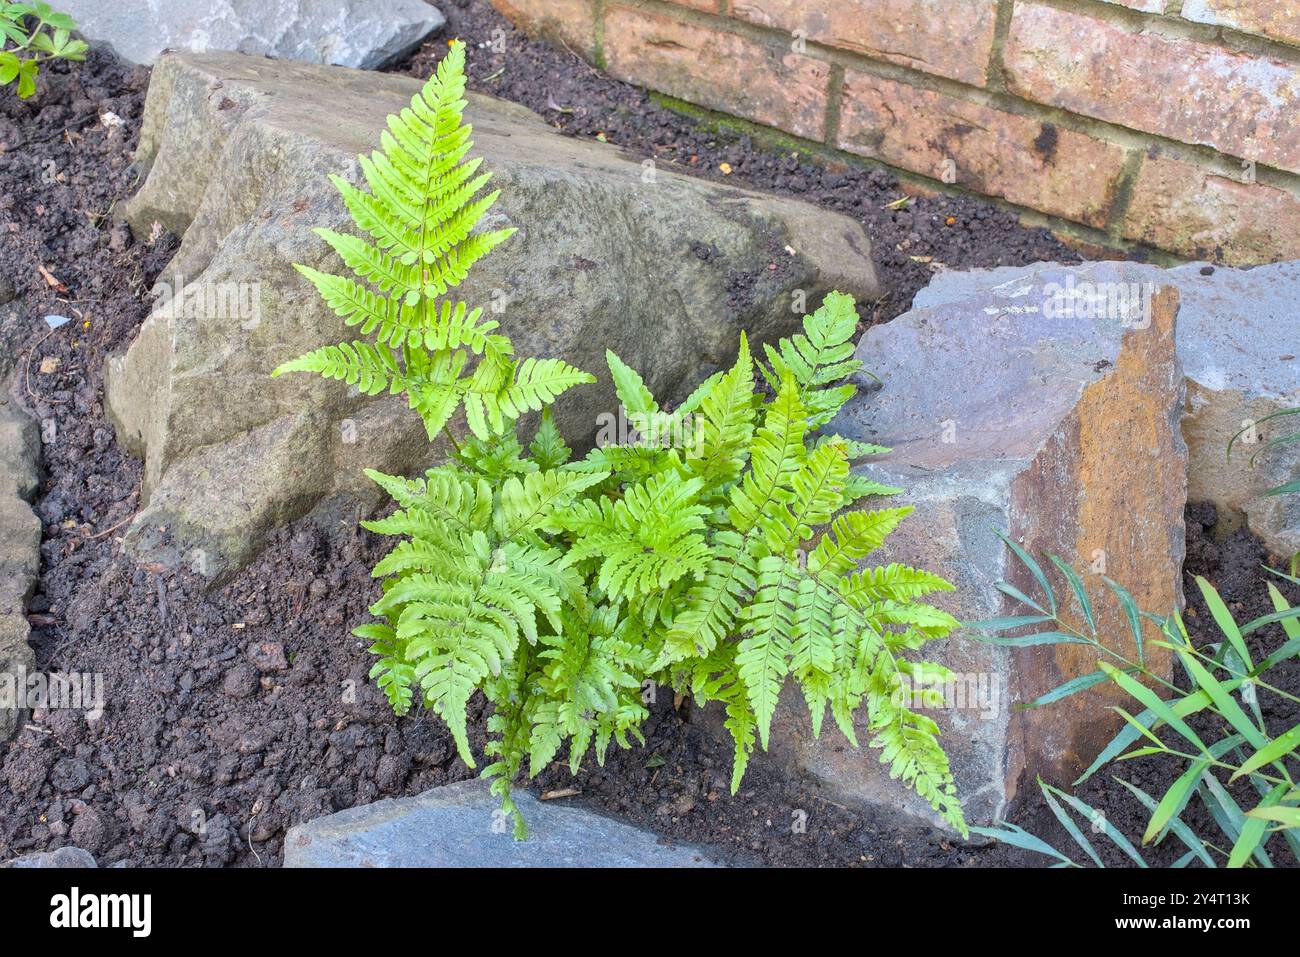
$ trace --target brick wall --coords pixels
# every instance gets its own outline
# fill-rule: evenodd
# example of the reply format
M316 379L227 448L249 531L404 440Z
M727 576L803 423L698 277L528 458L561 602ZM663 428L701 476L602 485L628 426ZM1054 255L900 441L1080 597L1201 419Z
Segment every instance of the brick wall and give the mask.
M1185 256L1245 264L1300 257L1300 0L493 0L521 28L562 42L619 78L810 142L808 146L888 164L916 186L960 188L1000 199L1080 240L1114 246L1142 245Z

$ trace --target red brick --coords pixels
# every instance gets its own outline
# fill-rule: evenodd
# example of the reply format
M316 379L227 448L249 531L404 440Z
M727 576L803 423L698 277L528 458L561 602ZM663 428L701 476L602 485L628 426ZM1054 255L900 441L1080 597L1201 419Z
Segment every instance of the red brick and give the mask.
M1189 39L1139 32L1097 18L1039 5L1016 5L1004 58L1007 81L1013 91L1030 99L1183 142L1209 145L1225 153L1292 171L1300 171L1300 71L1294 64L1230 51Z
M1188 20L1225 27L1263 36L1300 47L1300 7L1292 0L1185 0L1181 15Z
M1190 257L1216 259L1235 265L1248 265L1300 257L1300 197L1280 188L1221 175L1183 161L1150 154L1143 159L1123 228L1124 236Z
M732 16L794 35L799 30L805 39L984 87L994 36L997 0L823 0L733 0Z
M1037 120L852 70L846 72L838 138L839 148L878 159L905 169L941 179L945 159L955 162L956 184L1094 226L1104 226L1126 155L1121 147Z
M609 74L699 104L818 141L824 137L830 65L780 46L770 46L742 37L638 9L616 6L607 9L604 33L604 51Z
M595 18L593 0L492 0L493 6L517 27L530 35L539 35L564 44L574 51L590 59L594 54Z

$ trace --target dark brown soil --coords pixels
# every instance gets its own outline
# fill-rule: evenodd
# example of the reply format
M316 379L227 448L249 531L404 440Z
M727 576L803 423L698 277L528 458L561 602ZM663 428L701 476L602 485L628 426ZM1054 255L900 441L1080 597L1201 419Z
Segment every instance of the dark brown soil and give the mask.
M377 593L367 571L384 546L352 523L322 528L305 521L278 533L261 559L217 589L182 571L139 565L121 551L121 527L136 509L140 464L119 448L102 406L103 356L126 346L148 310L147 289L176 246L164 233L140 243L106 213L136 186L128 158L137 136L148 71L124 68L98 52L80 67L57 66L43 74L38 96L27 103L0 96L0 283L11 282L19 298L0 308L20 365L14 398L57 430L44 452L36 508L43 524L41 579L28 607L39 668L103 674L108 706L97 721L76 710L35 713L13 741L0 746L0 858L72 844L87 847L105 864L200 866L278 864L285 828L325 813L466 778L444 727L432 717L396 719L367 679L370 657L349 632ZM509 32L507 55L496 64L482 51L470 61L476 79L507 67L486 89L545 109L547 94L575 111L549 115L575 135L601 130L608 138L706 172L728 161L747 185L779 189L858 216L876 240L878 262L890 292L876 319L900 312L929 275L910 255L927 255L953 266L1075 258L1044 233L1020 229L1008 215L972 200L921 199L905 214L880 208L898 195L889 173L823 169L705 131L571 58ZM582 800L645 823L676 839L707 842L770 865L979 865L1023 862L1003 848L953 845L944 836L837 807L805 783L781 780L756 761L740 795L731 798L724 783L730 761L690 711L662 700L646 727L648 744L578 778L547 771L539 788L578 787ZM1258 605L1253 553L1232 545L1210 547L1193 524L1189 565L1216 578L1232 601ZM453 30L474 42L503 24L477 0L466 7L446 5ZM1113 789L1083 796L1110 810L1129 799ZM44 315L67 315L77 320L47 334ZM798 810L807 812L806 834L790 827ZM99 118L108 110L124 122L112 129ZM472 744L482 750L482 714Z

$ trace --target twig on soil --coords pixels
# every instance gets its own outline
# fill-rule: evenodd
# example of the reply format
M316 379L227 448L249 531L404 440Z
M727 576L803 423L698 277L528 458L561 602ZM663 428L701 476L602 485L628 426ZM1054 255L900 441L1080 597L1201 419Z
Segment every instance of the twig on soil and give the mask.
M137 510L107 529L92 535L85 536L86 540L95 540L103 537L120 528L124 525L129 522L139 514Z
M598 71L592 67L589 63L574 51L561 39L560 44L575 60L593 74L599 76Z
M46 142L83 125L91 119L99 116L98 111L96 110L77 118L70 124L59 130L54 131L42 136L30 139L10 147L10 150L20 149L33 144Z

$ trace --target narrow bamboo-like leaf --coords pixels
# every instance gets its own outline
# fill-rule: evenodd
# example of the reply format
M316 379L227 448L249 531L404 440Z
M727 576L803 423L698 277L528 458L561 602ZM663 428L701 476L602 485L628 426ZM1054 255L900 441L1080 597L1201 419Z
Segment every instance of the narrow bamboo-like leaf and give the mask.
M1290 606L1286 599L1278 589L1270 582L1268 586L1270 597L1276 611L1282 612L1288 610ZM1300 622L1293 618L1288 618L1281 622L1287 636L1292 639L1300 639ZM1300 584L1300 580L1295 583Z
M1223 691L1221 685L1193 655L1183 653L1185 664L1192 673L1198 685L1209 694L1219 714L1247 741L1255 748L1266 747L1268 739L1249 719L1231 695Z
M1014 647L1027 647L1041 645L1068 644L1093 644L1090 640L1073 635L1057 632L1042 632L1034 634L1016 637L996 636L982 636L979 640L996 645Z
M1300 723L1262 747L1231 776L1230 782L1255 771L1264 766L1289 755L1293 756L1300 746Z
M1090 633L1096 638L1097 630L1092 605L1081 578L1073 568L1058 556L1054 554L1049 554L1049 558L1063 574L1075 595L1089 628Z
M1052 703L1108 680L1106 672L1098 670L1072 679L1054 688L1030 702L1015 704L1015 710L1028 710Z
M1258 847L1262 849L1268 819L1260 815L1248 812L1247 819L1241 829L1240 835L1233 847L1228 862L1228 868L1241 867ZM1279 784L1261 802L1253 811L1259 811L1273 807L1287 790L1287 785Z
M1007 535L1000 531L997 531L998 536L1010 547L1020 560L1029 570L1038 583L1042 590L1052 613L1056 613L1056 601L1048 579L1039 565L1022 547L1017 544Z
M1189 850L1189 856L1172 866L1177 867L1185 866L1185 862L1193 857L1199 859L1209 868L1217 868L1213 858L1206 849L1205 844L1185 822L1175 816L1169 821L1169 830L1179 838ZM1118 777L1112 778L1132 793L1153 813L1157 808L1157 802L1145 791L1139 787ZM1192 793L1189 789L1188 799Z
M1289 828L1300 827L1300 808L1278 806L1266 807L1262 805L1246 812L1247 818L1255 818L1277 822Z
M1005 581L1000 581L995 586L997 589L1020 603L1045 615L1048 615L1049 619L1053 618L1054 614L1051 615L1036 602L1016 587Z
M1049 622L1055 619L1050 615L1030 615L1028 616L1013 616L980 620L963 624L963 628L979 631L1002 631ZM982 635L975 635L976 640L982 640Z
M1047 789L1052 791L1082 814L1088 817L1092 826L1101 832L1141 868L1146 868L1147 864L1132 843L1100 813L1078 798L1048 785Z
M1138 663L1145 666L1145 646L1141 623L1141 613L1134 598L1128 590L1108 577L1103 576L1103 580L1114 593L1119 601L1127 619L1134 639Z
M1154 809L1142 838L1144 845L1152 842L1177 815L1181 813L1199 780L1200 775L1208 766L1208 759L1204 759L1188 763L1188 767L1174 782L1162 797Z
M1230 612L1213 586L1203 576L1197 576L1196 581L1209 610L1218 627L1242 659L1249 666L1253 667L1253 663L1239 628Z
M1178 732L1202 752L1206 752L1206 747L1199 737L1171 708L1169 704L1163 701L1151 690L1123 671L1106 662L1099 662L1099 667L1107 672L1116 683Z
M1040 778L1038 784L1049 807L1052 812L1078 846L1088 855L1099 868L1105 868L1100 857L1093 846L1067 812L1062 808L1053 795L1053 789L1044 783ZM1085 805L1085 816L1091 820L1095 819L1097 812Z
M996 827L991 828L974 826L970 828L971 833L987 837L1027 850L1056 858L1065 866L1079 867L1074 861L1041 839L1025 831L1017 825L999 821Z
M1255 619L1240 628L1240 632L1242 636L1250 634L1270 624L1282 622L1300 617L1300 606L1268 614Z

